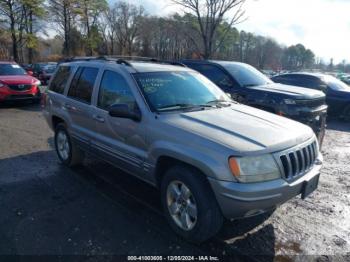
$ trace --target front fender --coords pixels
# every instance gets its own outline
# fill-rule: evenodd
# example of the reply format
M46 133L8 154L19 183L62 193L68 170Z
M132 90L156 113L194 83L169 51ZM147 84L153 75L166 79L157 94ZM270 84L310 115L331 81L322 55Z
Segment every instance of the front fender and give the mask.
M167 156L165 157L170 157L188 164L195 167L204 173L208 177L216 179L230 181L235 181L228 167L228 160L224 159L226 154L219 152L215 152L212 154L208 151L203 150L203 151L196 150L192 147L181 144L177 144L165 141L158 141L151 146L149 153L150 160L155 168L160 157Z

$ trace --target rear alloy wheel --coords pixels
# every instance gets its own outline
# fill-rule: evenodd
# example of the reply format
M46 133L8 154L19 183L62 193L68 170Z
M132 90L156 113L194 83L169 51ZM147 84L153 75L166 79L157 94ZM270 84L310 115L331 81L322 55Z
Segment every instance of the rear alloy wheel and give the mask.
M69 159L70 151L70 146L68 140L67 134L63 130L59 130L57 136L57 151L59 155L59 156L63 161L67 161Z
M58 124L55 130L55 146L57 154L61 162L66 165L70 167L72 167L81 164L84 158L84 153L73 143L72 142L64 124L60 123L61 124Z

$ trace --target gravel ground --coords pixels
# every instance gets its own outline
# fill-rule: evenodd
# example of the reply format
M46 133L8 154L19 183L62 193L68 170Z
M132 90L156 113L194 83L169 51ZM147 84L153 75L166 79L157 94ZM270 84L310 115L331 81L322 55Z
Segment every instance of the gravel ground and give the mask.
M264 216L226 223L223 229L216 238L200 246L190 244L175 236L169 228L161 212L158 192L149 186L104 163L89 158L81 168L69 169L59 164L52 146L52 133L45 122L37 105L24 104L0 106L0 255L20 254L25 255L112 255L120 254L137 255L214 255L242 259L241 254L254 261L301 261L305 260L324 261L350 261L350 138L350 124L335 122L329 122L323 149L325 162L318 190L304 201L298 197L281 206L270 216Z

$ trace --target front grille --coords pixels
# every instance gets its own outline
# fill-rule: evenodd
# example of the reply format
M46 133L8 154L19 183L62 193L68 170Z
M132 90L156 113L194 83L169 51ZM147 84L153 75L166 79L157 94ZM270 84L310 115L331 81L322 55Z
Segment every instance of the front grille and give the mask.
M326 104L325 102L325 98L316 98L318 99L299 100L295 100L297 105L301 105L314 108L315 107L319 107Z
M306 146L290 151L279 154L279 158L283 173L286 179L292 179L297 176L306 172L313 166L318 155L317 143L315 141L310 144Z
M34 96L30 94L26 95L11 95L6 97L6 99L10 100L25 99L29 99L34 98Z
M26 91L31 89L32 87L32 85L8 85L9 88L16 91Z

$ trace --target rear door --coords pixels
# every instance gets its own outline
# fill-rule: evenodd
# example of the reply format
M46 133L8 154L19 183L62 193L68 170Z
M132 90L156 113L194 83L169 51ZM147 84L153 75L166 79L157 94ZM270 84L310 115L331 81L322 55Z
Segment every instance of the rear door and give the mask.
M77 69L71 82L67 95L67 99L63 105L64 109L68 112L70 126L69 127L71 135L81 146L88 150L91 139L93 137L95 130L95 123L92 118L92 108L91 103L93 90L97 77L99 70L97 67L87 66L81 66L77 68Z
M133 174L142 175L145 170L144 161L146 158L146 148L145 133L146 127L143 119L139 122L130 119L114 117L111 117L108 112L108 108L114 104L126 104L132 110L139 110L135 97L136 91L131 88L133 82L127 79L118 68L106 68L102 74L98 90L95 92L96 102L95 100L96 108L94 109L93 118L96 123L97 134L92 142L92 146L95 151L104 156L104 159L124 170Z

